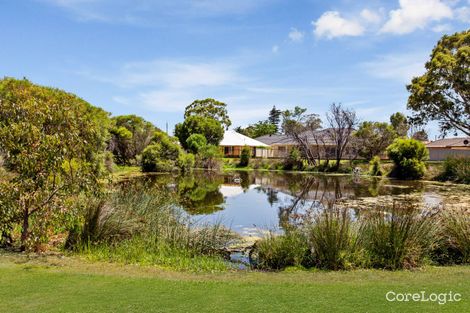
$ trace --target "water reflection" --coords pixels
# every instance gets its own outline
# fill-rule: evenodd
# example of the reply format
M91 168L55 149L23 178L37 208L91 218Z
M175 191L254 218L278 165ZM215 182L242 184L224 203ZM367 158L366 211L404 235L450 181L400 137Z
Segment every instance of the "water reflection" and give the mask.
M425 186L422 182L403 182L377 178L357 177L346 175L293 174L270 172L248 172L244 171L221 174L209 173L203 171L183 176L159 175L137 178L136 182L146 182L149 186L169 188L174 192L175 203L191 215L208 222L220 221L237 231L245 235L255 233L258 228L262 229L282 227L288 224L298 223L302 214L320 209L328 203L338 200L350 200L383 196L392 196L423 193Z

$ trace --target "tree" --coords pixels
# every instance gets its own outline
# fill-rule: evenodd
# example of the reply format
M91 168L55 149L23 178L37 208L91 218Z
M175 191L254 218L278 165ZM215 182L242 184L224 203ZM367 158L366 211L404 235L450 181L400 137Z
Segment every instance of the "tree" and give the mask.
M422 129L420 130L418 130L412 133L411 138L416 140L423 141L428 141L429 139L429 137L426 131L427 130Z
M7 78L0 81L0 146L4 156L5 168L14 175L0 182L0 233L11 233L16 227L21 229L20 241L23 249L34 248L48 240L48 235L66 227L68 222L76 218L77 213L73 205L80 193L96 193L100 191L101 181L105 174L103 163L107 139L109 134L110 120L106 112L93 106L76 96L58 89L34 85L30 81Z
M193 153L197 153L207 145L207 141L205 137L203 135L199 134L191 134L186 141L187 149Z
M379 122L366 122L361 123L358 128L354 133L354 136L356 140L355 143L357 146L359 156L364 158L369 161L375 156L382 154L386 149L393 141L396 136L395 131L392 126L387 123Z
M424 124L429 121L434 120L439 122L442 134L445 134L449 131L460 131L470 137L470 76L469 72L470 64L470 29L450 36L444 35L434 48L431 54L431 59L425 64L426 72L421 76L413 78L412 83L406 87L410 93L408 101L408 108L414 111L412 118L413 123Z
M181 145L187 150L188 148L187 140L191 135L196 134L201 134L206 138L207 144L214 145L218 145L223 138L224 130L222 126L218 121L214 119L209 117L197 116L190 116L185 119L183 123L180 123L175 126L175 135L179 140Z
M424 174L426 169L424 161L426 161L429 157L428 151L425 145L421 142L413 139L397 138L387 149L388 157L393 161L394 165L390 176L402 179L420 179Z
M333 168L334 170L338 170L340 166L340 162L350 142L353 131L358 122L358 120L354 111L344 108L343 108L341 104L337 104L333 103L330 107L330 109L326 116L327 118L329 128L326 131L330 140L332 140L334 144L334 151L336 162Z
M250 147L246 146L245 145L242 149L240 156L240 160L239 165L243 167L244 167L248 166L250 161L251 151Z
M390 122L393 128L399 137L406 137L408 132L410 128L410 124L409 126L406 116L402 113L400 112L396 112L390 116Z
M152 137L156 130L158 130L153 124L136 115L125 115L121 116L118 116L111 118L115 125L110 129L111 137L108 148L113 154L116 163L122 165L128 165L135 163L137 155L141 154L145 147L149 144Z
M296 106L293 111L287 110L283 112L283 121L282 128L284 133L295 141L300 151L301 156L307 160L308 164L315 166L320 159L326 155L322 153L324 146L325 148L324 134L318 131L321 127L321 120L317 114L305 114L307 109Z
M232 124L227 112L226 104L210 98L203 100L196 100L186 108L184 117L186 119L192 116L198 116L202 117L211 118L217 121L227 130Z
M281 110L275 108L277 107L273 106L269 113L268 122L272 125L273 125L275 130L274 133L277 133L279 130L279 125L281 120L282 112Z
M175 141L175 140L164 133L160 131L156 131L151 141L151 144L145 148L142 154L142 172L168 172L178 167L178 159L181 163L181 154L184 154L180 147Z
M256 123L245 128L238 127L234 130L242 134L251 138L256 138L262 136L275 134L277 132L276 127L275 125L271 124L271 122L267 121L260 121Z

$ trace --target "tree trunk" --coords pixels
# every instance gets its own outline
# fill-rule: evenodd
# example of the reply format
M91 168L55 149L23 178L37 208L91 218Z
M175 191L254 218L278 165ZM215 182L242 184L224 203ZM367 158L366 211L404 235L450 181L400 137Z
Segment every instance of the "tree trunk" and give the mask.
M22 231L21 236L21 249L22 251L26 250L26 242L29 236L29 210L26 208L24 212L23 219Z

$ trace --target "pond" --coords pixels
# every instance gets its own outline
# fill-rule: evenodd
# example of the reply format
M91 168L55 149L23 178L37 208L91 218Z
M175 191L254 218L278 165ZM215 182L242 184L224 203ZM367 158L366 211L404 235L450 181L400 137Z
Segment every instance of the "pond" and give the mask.
M329 175L305 173L254 172L238 171L218 174L200 171L183 176L159 174L132 178L133 183L146 184L146 188L166 187L175 191L175 202L190 215L196 222L207 223L219 222L246 237L258 237L263 231L279 229L284 219L291 219L313 207L323 205L328 202L334 201L355 210L360 210L392 203L396 201L414 202L425 207L445 206L445 208L462 207L470 209L470 186L418 181L401 181L375 177L344 175Z

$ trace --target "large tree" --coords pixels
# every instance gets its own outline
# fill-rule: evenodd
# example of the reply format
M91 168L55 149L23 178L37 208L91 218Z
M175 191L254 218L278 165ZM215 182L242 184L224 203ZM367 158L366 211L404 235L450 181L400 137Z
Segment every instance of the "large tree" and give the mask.
M367 121L361 123L358 128L354 133L356 149L357 149L359 155L367 160L371 160L374 156L378 156L385 152L386 148L392 143L396 136L396 132L390 124L382 122L371 122Z
M401 137L406 137L408 132L410 128L407 118L404 114L400 112L396 112L390 116L390 123L393 128L398 136Z
M17 229L21 232L20 241L23 248L37 247L38 244L46 242L50 234L59 229L63 230L66 222L74 218L73 206L79 193L88 191L96 192L99 188L103 173L103 160L110 123L107 113L93 106L72 94L56 89L34 85L27 80L7 79L0 80L0 146L4 156L5 168L12 173L11 178L0 182L0 233L10 233Z
M279 130L279 126L281 121L282 111L273 106L269 113L268 122L275 127L275 132L276 134Z
M252 138L255 138L266 135L272 135L276 133L277 132L276 128L277 127L268 121L260 121L256 123L248 126L249 127L244 128L240 127L235 128L235 131Z
M109 150L113 153L116 163L122 165L129 165L135 162L137 155L141 154L144 149L148 146L154 134L158 129L151 123L136 115L123 115L111 118L114 124L110 131L111 135L111 138L109 142Z
M344 154L349 147L350 142L354 129L358 123L358 120L354 111L343 107L341 104L337 104L333 103L330 107L329 113L328 111L326 115L328 124L328 128L326 131L330 140L332 140L334 144L334 151L336 162L334 168L335 170L339 169L341 160Z
M442 134L444 134L449 131L460 131L469 136L470 136L470 29L450 36L446 35L439 41L432 51L430 60L425 64L426 72L421 76L412 79L411 84L407 86L408 91L411 93L408 100L408 108L415 111L411 119L413 123L423 124L431 120L435 120L439 122Z
M188 106L186 107L184 116L186 120L189 116L199 116L213 119L217 121L227 130L232 124L227 112L227 105L224 103L210 98L202 100L196 100Z
M222 126L218 121L214 119L209 117L199 116L190 116L185 119L183 123L180 123L175 126L175 135L179 140L181 145L188 151L188 146L187 139L192 135L197 134L201 134L206 138L207 144L214 145L218 145L223 138L224 130Z

